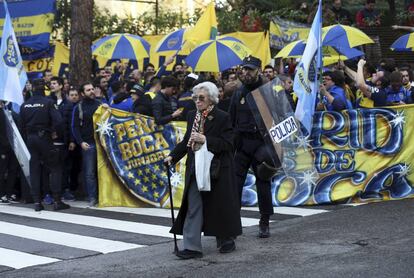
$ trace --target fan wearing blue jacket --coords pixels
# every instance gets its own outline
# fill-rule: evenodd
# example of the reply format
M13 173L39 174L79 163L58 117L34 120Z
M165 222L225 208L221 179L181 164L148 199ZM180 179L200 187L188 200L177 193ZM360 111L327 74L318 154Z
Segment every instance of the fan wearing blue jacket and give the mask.
M129 112L132 112L133 108L133 104L134 102L133 100L127 92L125 92L125 83L121 81L115 81L111 84L111 88L113 93L111 98L109 102L110 103L110 107Z
M323 73L323 84L320 85L320 93L322 97L322 102L325 106L327 111L340 111L346 109L352 109L352 105L350 101L346 97L345 91L342 86L344 85L344 78L342 74L337 71L328 71Z

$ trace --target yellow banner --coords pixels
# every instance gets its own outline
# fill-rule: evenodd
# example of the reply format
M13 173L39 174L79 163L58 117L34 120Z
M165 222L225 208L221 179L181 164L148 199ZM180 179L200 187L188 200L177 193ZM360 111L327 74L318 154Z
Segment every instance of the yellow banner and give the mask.
M13 27L17 38L18 37L23 37L37 35L44 33L50 33L52 28L51 27L53 23L54 19L54 13L49 13L47 14L43 14L32 16L13 18L12 23L13 21ZM4 23L4 19L0 19L0 37L2 33Z
M107 110L101 106L95 113L94 121L97 132L95 137L97 142L98 163L99 201L99 206L115 206L138 207L151 205L157 207L169 207L169 185L166 166L163 164L163 160L183 137L185 132L185 122L175 122L162 126L156 126L153 118L114 109ZM180 207L184 184L185 158L178 163L170 170L174 206Z
M336 203L334 202L355 203L374 201L391 200L414 197L414 173L411 168L414 161L412 155L414 148L412 141L414 134L411 124L414 120L414 105L385 108L357 109L344 111L340 113L324 111L315 114L311 136L299 139L295 151L290 153L286 159L290 162L288 170L289 175L282 173L276 176L273 180L274 204L281 206L291 206ZM315 172L305 173L295 168L300 165L300 151L310 152L313 156Z
M51 57L47 58L45 58L36 60L28 61L24 60L23 62L26 72L42 72L47 69L51 69L53 64L53 58Z
M355 109L341 112L319 112L315 114L313 131L310 137L304 138L295 143L296 151L285 154L284 161L286 174L282 171L272 179L272 197L274 206L291 206L329 204L340 202L345 203L356 203L410 198L414 197L414 173L411 168L414 161L412 154L414 150L412 142L414 131L410 125L414 120L414 105L389 108ZM100 108L94 116L97 131L96 135L98 156L99 196L100 206L119 206L140 207L146 205L161 207L167 207L169 194L166 170L161 161L183 137L185 130L185 122L179 122L157 127L152 118L112 109L108 110ZM177 164L171 173L172 179L174 206L180 206L184 180L185 164ZM244 185L242 205L257 205L257 194L255 190L255 178L249 174ZM303 152L310 152L313 161L307 160L316 170L311 173L301 171L299 165L305 165L300 160Z
M57 41L55 43L55 50L53 64L52 70L52 74L55 76L62 76L65 72L69 70L69 64L70 52L69 48L62 43Z

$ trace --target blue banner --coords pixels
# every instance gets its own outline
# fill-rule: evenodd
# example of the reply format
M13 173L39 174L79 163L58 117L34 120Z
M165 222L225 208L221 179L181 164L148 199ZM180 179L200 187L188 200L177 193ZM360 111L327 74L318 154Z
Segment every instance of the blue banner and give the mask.
M49 41L53 23L56 12L56 0L32 0L12 1L8 1L10 15L12 19L14 28L18 42L20 46L39 50L40 49L44 49L49 47ZM3 29L5 13L4 8L0 7L0 29Z

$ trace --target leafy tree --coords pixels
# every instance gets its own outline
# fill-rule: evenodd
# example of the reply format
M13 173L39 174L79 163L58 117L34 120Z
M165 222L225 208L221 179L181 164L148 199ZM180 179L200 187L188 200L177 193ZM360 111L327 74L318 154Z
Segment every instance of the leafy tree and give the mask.
M118 33L127 33L143 35L155 34L157 30L159 33L164 34L183 27L193 25L197 20L201 14L201 10L196 10L195 14L191 17L189 14L175 13L168 11L160 11L158 17L155 17L153 13L144 13L136 17L128 16L121 18L113 14L107 9L102 10L95 6L93 8L93 40L97 39L109 34ZM71 0L57 0L57 15L53 26L55 39L61 39L66 45L70 45L71 33Z

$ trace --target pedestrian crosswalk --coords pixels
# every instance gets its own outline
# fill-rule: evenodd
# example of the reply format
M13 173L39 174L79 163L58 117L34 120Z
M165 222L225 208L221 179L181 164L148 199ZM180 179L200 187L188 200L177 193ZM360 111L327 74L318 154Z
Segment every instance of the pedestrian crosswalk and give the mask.
M88 207L87 202L70 202L72 209L57 212L50 210L35 212L30 205L14 204L0 206L0 272L27 267L58 262L64 260L141 248L151 245L171 241L173 237L169 232L171 225L171 213L170 209L112 207L102 208ZM278 221L297 217L310 216L316 214L329 212L331 209L324 209L308 207L295 208L291 207L277 207L270 221ZM244 207L241 212L243 227L258 225L259 212L257 207ZM176 216L178 211L174 210Z

